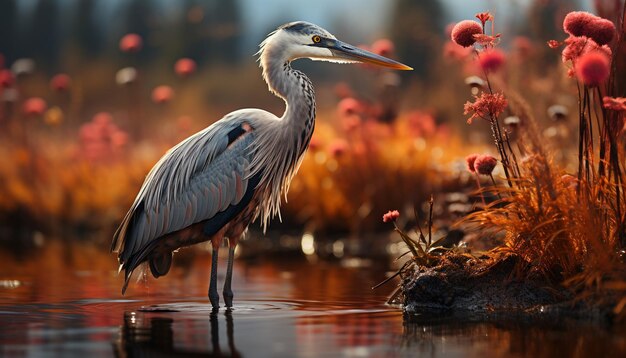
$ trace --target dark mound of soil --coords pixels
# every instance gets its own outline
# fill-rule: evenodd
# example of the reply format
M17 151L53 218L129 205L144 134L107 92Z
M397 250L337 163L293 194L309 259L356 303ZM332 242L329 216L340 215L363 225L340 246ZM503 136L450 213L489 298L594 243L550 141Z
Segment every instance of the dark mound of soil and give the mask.
M418 267L413 274L405 277L402 284L404 312L425 312L441 310L454 310L475 312L510 311L524 311L564 302L571 299L569 292L563 289L556 289L547 282L539 280L515 280L515 270L521 258L512 254L505 254L494 257L475 258L468 255L448 254L442 257L437 264L431 267Z

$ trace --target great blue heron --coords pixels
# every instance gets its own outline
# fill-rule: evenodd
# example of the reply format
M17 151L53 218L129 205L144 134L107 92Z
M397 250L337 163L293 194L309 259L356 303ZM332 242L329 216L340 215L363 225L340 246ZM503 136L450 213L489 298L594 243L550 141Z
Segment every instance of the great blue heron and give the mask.
M212 262L208 296L214 309L219 307L219 296L217 292L217 273L218 251L224 237L228 238L229 250L227 271L223 292L226 307L232 307L231 281L234 249L250 223L260 216L263 228L267 228L268 220L278 214L282 196L286 194L311 139L315 118L315 102L313 86L303 73L291 68L291 61L302 58L343 63L356 63L365 62L400 70L411 70L408 66L339 41L327 31L313 24L299 21L283 25L269 35L261 44L258 54L263 76L271 92L285 101L286 109L281 118L261 109L243 109L230 113L207 128L189 137L168 151L149 172L134 202L114 235L111 250L119 254L120 270L125 270L124 294L133 271L146 260L154 278L167 274L171 265L173 252L179 248L209 240L212 244Z

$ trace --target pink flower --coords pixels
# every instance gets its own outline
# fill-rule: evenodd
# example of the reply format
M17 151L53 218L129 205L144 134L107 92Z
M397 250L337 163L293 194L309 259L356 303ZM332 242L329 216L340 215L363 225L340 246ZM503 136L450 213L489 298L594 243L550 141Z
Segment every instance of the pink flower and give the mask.
M484 12L482 13L478 13L474 16L481 21L483 27L484 27L487 21L493 20L493 16L488 12Z
M168 102L172 99L174 95L174 91L173 90L170 86L162 85L161 86L155 87L152 92L152 100L157 104L164 104Z
M107 112L99 112L94 115L91 122L97 126L105 127L109 125L109 124L113 122L113 118L111 114Z
M338 109L340 115L344 117L351 116L360 113L362 110L361 102L354 98L349 97L341 100L337 105Z
M595 51L584 54L584 55L579 58L576 64L576 75L583 83L589 86L596 86L604 82L608 79L610 72L610 59L603 53Z
M71 85L71 78L66 74L58 74L53 77L52 78L50 82L50 86L53 91L60 92L65 92L69 90Z
M564 31L573 36L584 36L592 38L595 42L601 46L607 44L615 37L616 33L615 26L612 21L602 18L587 12L570 12L565 18L563 23Z
M361 124L361 120L359 116L353 115L349 116L346 116L342 118L341 123L343 127L346 132L352 132L359 128Z
M587 30L587 36L593 39L596 43L600 45L604 45L608 44L612 40L616 33L616 29L614 23L608 19L598 18L592 22Z
M561 43L555 40L549 40L548 42L547 40L547 44L551 49L555 49L561 46Z
M475 99L474 103L467 101L464 106L464 115L471 114L471 117L467 120L468 124L472 123L473 119L478 118L482 118L487 119L488 116L497 117L506 109L508 102L502 93L496 93L492 94L483 92L480 96L475 96Z
M346 141L342 139L337 139L329 145L329 149L328 149L331 155L332 156L337 158L342 156L347 150L348 149L348 145Z
M321 147L321 143L318 137L313 136L310 140L309 144L308 149L312 151L316 151Z
M391 211L389 211L383 215L383 222L387 223L390 222L394 222L398 219L400 215L399 211L395 210Z
M119 47L121 51L126 52L138 52L141 50L143 42L142 38L138 35L133 33L129 33L122 37L119 43Z
M15 78L13 74L10 70L6 69L2 70L0 70L0 88L7 88L13 86L14 82L15 82Z
M457 23L452 30L451 37L452 40L459 45L466 47L472 46L476 41L476 40L474 35L483 34L482 26L478 22L471 20L464 20Z
M598 45L593 39L583 36L577 37L571 36L563 42L567 45L562 52L562 61L564 62L571 61L574 65L579 58L583 55L587 53L594 52L600 52L607 56L607 58L611 58L612 52L608 45Z
M575 36L586 36L588 33L587 29L592 22L596 20L596 16L588 12L581 11L577 11L568 13L564 19L563 24L564 31L569 34Z
M194 73L196 69L196 63L192 59L186 58L181 58L176 62L174 67L176 74L177 74L182 77L187 77Z
M372 44L371 48L371 52L372 52L381 56L387 57L394 53L395 47L393 43L393 42L388 39L379 39Z
M110 138L111 145L115 148L119 148L122 147L127 144L128 140L128 135L125 131L116 130L111 133Z
M490 155L480 155L475 159L474 166L476 170L479 174L486 175L490 175L493 171L497 164L497 159Z
M612 55L612 51L610 47L607 45L603 45L601 46L592 39L589 39L584 49L583 53L586 53L596 51L603 53L606 57L610 59Z
M22 107L24 114L34 116L40 116L44 114L47 108L47 104L42 98L36 97L32 97L23 102L23 107Z
M488 49L481 53L478 58L479 64L484 71L488 72L497 71L505 62L505 56L504 52L498 49Z
M462 47L451 41L446 41L443 47L443 51L444 57L454 60L462 60L468 57L472 52L471 48L467 47Z
M499 41L501 34L492 35L482 34L475 34L474 37L475 41L480 45L486 48L488 47L492 47L496 46Z
M588 42L591 40L584 36L579 36L577 37L571 36L563 42L567 45L562 51L562 61L565 62L570 61L575 62L584 52Z
M468 155L466 158L465 158L468 170L472 173L474 173L476 172L475 163L476 160L480 155L476 153Z
M610 97L606 96L604 97L603 98L603 106L604 108L616 111L626 111L626 98L622 97Z

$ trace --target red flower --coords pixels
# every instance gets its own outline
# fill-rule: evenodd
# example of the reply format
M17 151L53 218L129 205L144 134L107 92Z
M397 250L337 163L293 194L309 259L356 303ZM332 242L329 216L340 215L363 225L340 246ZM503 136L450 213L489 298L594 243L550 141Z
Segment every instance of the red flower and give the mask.
M400 215L399 211L395 210L391 211L389 211L383 215L383 222L387 223L388 222L394 222L398 219Z
M471 114L471 117L467 120L468 124L472 123L473 119L478 118L482 118L487 119L488 116L497 117L504 111L508 104L506 99L502 93L496 93L492 94L483 92L480 96L475 96L475 100L473 103L468 101L464 106L464 115Z
M4 69L5 70L0 70L0 88L6 88L11 87L14 83L15 82L15 78L13 74L10 70Z
M35 116L39 116L43 115L47 108L47 103L41 98L37 97L33 97L24 101L23 106L23 112L27 115Z
M141 50L143 42L141 37L138 35L133 33L129 33L122 37L119 43L120 50L124 52L137 52Z
M576 75L583 83L589 86L596 86L606 81L610 73L610 59L603 53L595 51L584 54L584 55L579 58L576 64Z
M481 21L483 27L484 27L486 22L492 20L493 20L493 16L488 12L482 12L484 13L479 13L474 16Z
M468 170L472 173L475 173L476 171L475 166L475 162L476 160L480 155L476 153L468 155L466 158L465 158Z
M168 102L172 99L174 95L174 91L171 87L164 85L160 85L162 86L155 87L152 92L152 101L158 104L163 104Z
M395 47L393 43L393 42L387 39L379 39L372 44L371 48L371 52L372 52L381 56L387 57L394 53Z
M475 35L482 34L483 32L481 25L475 21L469 20L463 20L455 25L453 29L452 28L451 39L456 43L464 47L468 47L472 45L476 42Z
M71 85L71 78L66 74L57 74L52 78L50 82L50 86L53 91L60 92L64 92L68 91Z
M490 155L481 155L476 158L474 164L475 168L478 173L484 175L490 175L493 171L497 164L497 159Z
M186 58L181 58L176 62L174 67L176 74L177 74L182 77L187 77L194 73L196 69L196 63L192 59Z
M505 56L504 52L498 49L488 49L481 53L478 59L480 65L483 70L489 72L498 70L505 62Z
M582 11L568 13L564 19L563 24L564 31L569 34L575 36L586 36L588 33L588 29L590 24L598 18L590 13Z
M614 23L608 19L598 18L589 24L587 31L587 35L594 40L597 44L602 45L608 44L612 40L616 33L616 29Z
M626 111L626 98L622 97L610 97L606 96L604 97L603 98L603 106L604 108L616 111Z

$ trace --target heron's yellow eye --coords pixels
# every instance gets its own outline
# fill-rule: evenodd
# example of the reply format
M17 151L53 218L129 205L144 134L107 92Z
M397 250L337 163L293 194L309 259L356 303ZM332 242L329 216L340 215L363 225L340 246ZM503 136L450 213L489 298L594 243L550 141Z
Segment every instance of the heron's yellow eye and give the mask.
M313 36L312 40L314 43L318 43L321 42L321 37L317 35Z

